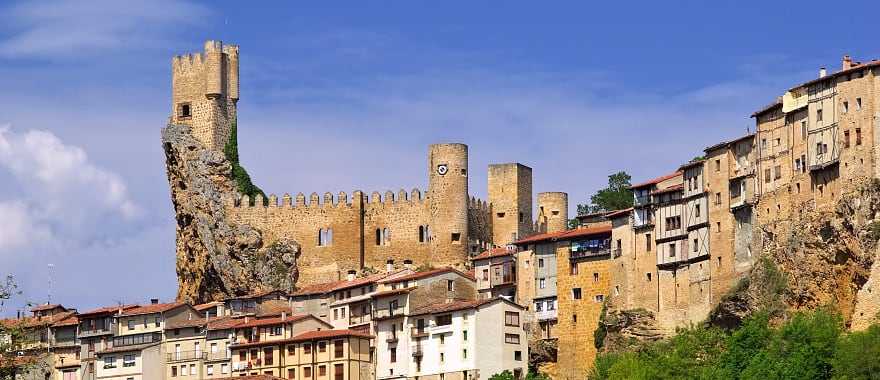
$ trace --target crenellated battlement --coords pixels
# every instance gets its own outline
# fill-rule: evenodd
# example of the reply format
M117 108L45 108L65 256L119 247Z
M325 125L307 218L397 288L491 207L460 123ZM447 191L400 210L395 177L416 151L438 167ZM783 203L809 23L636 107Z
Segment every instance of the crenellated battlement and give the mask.
M225 204L231 208L301 208L352 207L354 202L362 199L364 205L374 204L389 205L401 205L422 204L425 200L421 191L417 188L408 191L401 189L396 194L389 190L382 194L376 191L368 195L359 190L355 190L350 198L347 193L341 191L337 194L326 192L321 196L313 191L307 198L303 193L299 193L293 198L288 192L279 197L275 194L271 194L266 198L259 194L252 197L245 194L238 194L225 198Z

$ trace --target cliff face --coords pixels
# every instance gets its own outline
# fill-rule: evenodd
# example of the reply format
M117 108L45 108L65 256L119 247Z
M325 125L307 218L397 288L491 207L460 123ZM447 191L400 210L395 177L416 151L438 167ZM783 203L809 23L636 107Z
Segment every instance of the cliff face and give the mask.
M191 135L189 127L170 125L162 130L162 142L166 157L166 168L177 222L176 235L177 272L179 285L177 300L199 303L257 291L274 289L291 290L297 279L298 273L296 262L301 247L293 240L281 239L268 246L264 243L261 231L246 225L233 225L227 222L224 210L224 200L232 198L236 192L236 184L232 177L232 166L222 152L207 149Z
M768 309L772 311L812 309L828 305L836 307L842 314L848 326L854 329L862 329L874 321L880 311L880 289L875 289L880 277L878 241L880 237L880 181L872 180L857 186L850 193L844 194L831 211L818 211L810 207L801 208L791 219L776 225L759 225L760 240L755 242L762 255L749 276L729 295L721 303L710 317L710 321L723 326L737 323L741 318L761 309Z

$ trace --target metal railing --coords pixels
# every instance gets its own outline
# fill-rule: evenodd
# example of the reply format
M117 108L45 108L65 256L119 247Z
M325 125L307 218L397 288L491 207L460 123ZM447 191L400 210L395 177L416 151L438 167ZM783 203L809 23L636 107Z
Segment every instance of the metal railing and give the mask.
M387 318L399 316L403 316L403 308L400 307L392 309L387 308L381 309L373 309L373 318L377 319L382 318Z
M415 327L411 328L411 337L415 338L428 336L428 326L424 326L422 327Z
M575 252L571 252L569 258L573 260L573 259L577 259L610 255L611 253L610 248L596 248L594 249L586 249Z
M170 363L173 362L187 361L200 360L205 360L207 357L207 353L203 351L199 350L200 351L187 351L175 352L166 354L166 362Z

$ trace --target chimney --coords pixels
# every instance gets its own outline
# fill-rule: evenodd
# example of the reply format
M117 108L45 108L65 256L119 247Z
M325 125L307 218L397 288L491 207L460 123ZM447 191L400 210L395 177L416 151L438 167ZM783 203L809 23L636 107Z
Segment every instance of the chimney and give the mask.
M389 273L393 271L393 268L394 260L390 259L389 258L386 262L386 272L390 272Z
M404 261L404 267L407 269L412 269L412 260L408 259L407 259L405 260Z
M355 271L357 270L349 270L347 273L347 281L353 281L355 278L357 272Z
M150 303L154 305L159 303L159 299L157 298L152 298L150 301Z
M853 65L851 64L853 63L851 57L848 55L844 55L842 61L842 70L846 70L850 69Z
M827 74L826 68L825 67L821 67L819 71L819 78L824 78Z

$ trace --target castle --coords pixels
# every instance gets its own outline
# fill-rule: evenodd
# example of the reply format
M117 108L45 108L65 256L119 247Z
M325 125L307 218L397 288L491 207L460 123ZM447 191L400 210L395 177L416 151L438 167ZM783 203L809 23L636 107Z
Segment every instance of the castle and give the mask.
M565 192L538 193L538 220L533 219L532 169L519 163L492 164L488 172L488 202L469 195L468 147L462 143L434 144L429 147L427 163L428 187L424 192L417 190L366 194L360 191L304 195L270 195L264 200L260 194L254 197L225 194L224 205L227 220L233 224L246 224L260 231L263 239L269 242L283 238L295 240L302 247L297 263L299 269L299 285L338 279L348 271L383 268L387 263L442 266L446 265L463 266L471 256L493 246L503 246L534 233L565 229L568 221L568 201ZM239 50L236 46L208 40L202 53L174 57L172 63L172 106L169 124L189 126L192 134L207 150L222 151L230 137L237 118L237 102L239 98Z

